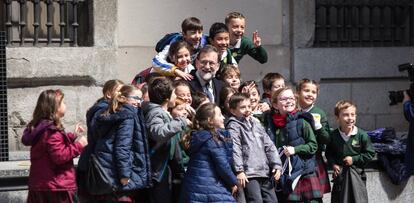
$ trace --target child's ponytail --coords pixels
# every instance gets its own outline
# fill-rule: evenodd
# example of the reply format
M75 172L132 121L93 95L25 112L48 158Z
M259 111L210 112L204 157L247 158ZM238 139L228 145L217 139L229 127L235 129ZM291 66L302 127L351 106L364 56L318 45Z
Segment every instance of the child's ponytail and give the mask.
M122 105L126 103L127 101L128 96L132 93L132 91L136 90L136 87L132 85L124 85L119 91L115 92L113 97L110 102L110 104L106 112L105 113L106 115L117 112L122 106Z
M110 80L106 81L104 85L102 90L103 96L104 97L100 99L105 99L110 100L113 95L118 88L119 90L119 86L125 85L124 84L121 80L115 79L112 80Z

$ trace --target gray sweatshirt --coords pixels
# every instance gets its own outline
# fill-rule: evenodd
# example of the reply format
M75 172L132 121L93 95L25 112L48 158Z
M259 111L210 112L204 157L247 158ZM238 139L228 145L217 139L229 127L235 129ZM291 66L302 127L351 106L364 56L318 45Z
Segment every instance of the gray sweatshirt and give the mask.
M248 178L261 177L269 177L272 170L275 169L281 170L282 166L278 152L274 144L266 132L264 128L258 119L252 116L251 115L250 120L243 118L238 119L232 116L228 121L226 127L232 137L233 143L233 153L234 165L236 172L244 172Z

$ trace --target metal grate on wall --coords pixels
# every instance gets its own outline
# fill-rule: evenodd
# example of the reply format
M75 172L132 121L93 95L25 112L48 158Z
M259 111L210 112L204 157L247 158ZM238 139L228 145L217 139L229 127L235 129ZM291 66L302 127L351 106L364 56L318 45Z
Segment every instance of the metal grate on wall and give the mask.
M316 0L316 13L314 47L380 47L403 46L414 46L414 0Z
M6 33L0 31L0 161L8 161L9 159L9 153L8 136L7 103L7 89L6 66Z
M89 14L92 12L92 1L84 0L0 0L0 10L4 10L0 15L0 31L7 31L7 46L92 46L92 37L91 33L93 33L90 23L92 19Z

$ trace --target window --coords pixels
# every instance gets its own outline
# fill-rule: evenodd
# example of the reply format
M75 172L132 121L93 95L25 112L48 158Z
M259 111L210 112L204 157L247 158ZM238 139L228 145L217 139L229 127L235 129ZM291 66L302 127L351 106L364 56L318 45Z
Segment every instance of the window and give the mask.
M316 18L314 47L379 47L402 46L414 46L414 1L410 0L316 0Z
M23 0L0 0L0 4L2 7L2 15L0 15L0 31L5 31L7 36L7 46L92 46L92 32L90 24L92 18L88 15L92 13L92 0Z

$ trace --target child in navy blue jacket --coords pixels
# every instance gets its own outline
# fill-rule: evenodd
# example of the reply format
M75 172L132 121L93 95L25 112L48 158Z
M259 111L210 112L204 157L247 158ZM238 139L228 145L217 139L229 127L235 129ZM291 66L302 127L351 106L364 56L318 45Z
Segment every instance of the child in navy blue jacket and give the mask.
M185 145L188 149L190 159L183 183L180 199L179 203L194 202L236 202L232 195L236 193L237 189L237 181L232 169L232 143L228 132L223 130L224 126L224 118L219 107L212 103L207 103L199 107L196 113L193 126L194 131L184 137L184 141Z
M97 159L113 182L113 186L117 192L117 196L111 193L107 195L107 200L114 201L123 201L127 199L132 203L133 193L139 189L150 187L151 182L151 178L149 154L149 149L147 141L147 137L144 120L139 106L142 100L142 92L131 85L125 85L113 97L106 111L101 114L97 117L96 133L98 137L95 148L94 153Z
M96 132L96 120L99 115L107 109L110 101L123 85L124 84L122 81L114 79L115 80L108 80L104 85L102 90L103 96L99 99L87 110L86 114L87 136L89 145L86 147L80 156L77 169L77 183L79 188L78 192L79 196L81 202L91 200L95 198L94 196L89 194L88 189L85 185L86 175L87 170L89 166L89 158L91 154L94 149L97 139Z

